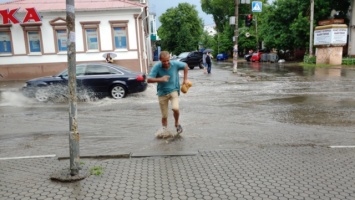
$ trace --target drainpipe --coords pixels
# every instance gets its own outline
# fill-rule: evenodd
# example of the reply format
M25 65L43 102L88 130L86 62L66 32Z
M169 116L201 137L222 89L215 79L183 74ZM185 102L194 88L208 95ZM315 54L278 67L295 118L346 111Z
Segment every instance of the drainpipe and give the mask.
M148 41L146 37L144 37L144 43L145 45L143 47L143 54L144 52L143 56L144 55L143 59L145 62L144 61L145 71L147 74L148 70L146 59L147 61L147 58L149 62L148 55L147 57L148 53L147 47L148 45L151 46L148 43ZM141 32L144 33L144 23L143 25L144 20L146 20L149 16L149 15L147 16L146 17L142 19L141 27L143 31ZM149 29L149 21L148 23L148 31Z
M141 37L140 39L141 34L140 30L139 19L143 13L144 11L142 7L141 10L141 11L139 15L137 16L136 21L136 26L138 30L137 29L138 39L138 54L140 69L141 72L143 72L142 65L141 51Z

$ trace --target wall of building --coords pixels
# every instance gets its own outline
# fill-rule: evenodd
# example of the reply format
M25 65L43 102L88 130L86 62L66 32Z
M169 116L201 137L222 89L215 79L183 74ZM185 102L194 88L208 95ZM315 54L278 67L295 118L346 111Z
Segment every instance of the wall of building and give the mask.
M75 23L76 59L77 62L91 62L104 61L103 54L106 52L113 52L118 55L114 59L114 63L131 69L135 71L141 71L142 67L140 65L138 53L139 48L138 43L138 35L136 31L140 29L136 17L141 13L140 8L135 10L105 11L98 11L76 12ZM25 42L25 33L21 25L17 24L12 24L11 30L12 38L13 55L0 55L1 62L0 65L0 80L23 80L35 77L54 74L66 68L67 64L67 52L56 52L56 48L53 28L49 22L59 17L66 19L66 12L39 13L42 17L41 35L42 39L42 53L35 53L27 54ZM90 21L100 21L99 28L99 37L100 51L85 51L84 42L84 35L80 22L87 22ZM129 46L128 49L114 49L112 39L112 33L109 21L117 20L128 20L128 33L127 37ZM19 14L16 16L23 20L23 15ZM144 41L144 37L140 40Z

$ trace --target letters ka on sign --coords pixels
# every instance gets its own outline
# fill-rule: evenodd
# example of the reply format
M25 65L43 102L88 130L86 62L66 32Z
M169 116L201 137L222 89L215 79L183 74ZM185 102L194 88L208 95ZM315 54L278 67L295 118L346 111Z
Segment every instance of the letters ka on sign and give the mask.
M6 9L8 10L0 10L0 14L2 17L2 24L9 24L11 23L16 24L21 23L21 21L17 19L15 15L19 9L19 8L15 9L11 9L13 10ZM23 19L22 23L32 22L30 21L32 20L35 22L39 22L41 21L41 17L40 16L35 8L25 8L27 12L26 13L25 17Z

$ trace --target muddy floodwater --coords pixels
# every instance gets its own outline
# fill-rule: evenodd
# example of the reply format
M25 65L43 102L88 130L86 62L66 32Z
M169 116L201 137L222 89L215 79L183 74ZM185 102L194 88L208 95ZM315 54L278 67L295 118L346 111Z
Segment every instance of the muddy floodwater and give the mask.
M173 141L155 138L155 134L161 125L160 112L156 95L156 85L151 83L144 93L130 95L123 99L115 100L108 98L78 103L78 127L80 135L80 154L94 154L183 152L202 150L210 150L244 148L250 147L269 148L283 146L297 147L302 146L348 146L355 145L355 68L338 66L328 68L304 69L296 64L260 63L238 63L238 73L232 73L232 63L220 62L212 64L212 74L207 75L200 69L189 70L189 78L193 84L188 93L180 95L181 124L184 129L182 137ZM0 82L1 88L0 111L0 157L36 155L68 155L68 148L69 117L68 102L63 101L42 103L24 97L17 90L23 83ZM169 129L174 132L172 113L169 112Z

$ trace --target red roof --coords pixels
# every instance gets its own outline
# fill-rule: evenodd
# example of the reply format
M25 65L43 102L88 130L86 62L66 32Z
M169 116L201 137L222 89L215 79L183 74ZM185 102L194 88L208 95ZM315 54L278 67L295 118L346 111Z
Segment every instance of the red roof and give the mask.
M10 10L20 8L19 12L25 11L25 8L30 8L35 7L38 12L55 11L66 11L66 0L15 0L5 3L0 3L0 10L4 10L8 9ZM73 0L75 4L75 11L96 10L111 10L139 8L145 7L145 5L137 3L127 0Z

